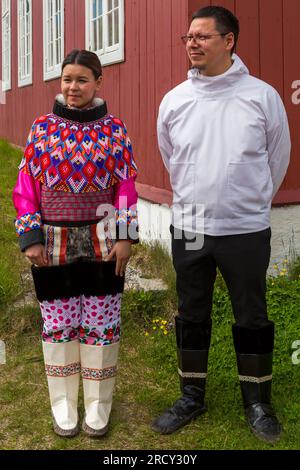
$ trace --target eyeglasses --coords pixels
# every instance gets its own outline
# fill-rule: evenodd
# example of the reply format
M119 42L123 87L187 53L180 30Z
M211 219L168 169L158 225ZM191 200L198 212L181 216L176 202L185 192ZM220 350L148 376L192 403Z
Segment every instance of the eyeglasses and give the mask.
M188 35L182 36L181 39L184 44L190 43L193 40L195 40L196 44L200 44L199 45L206 43L206 41L214 37L220 36L224 36L230 33L228 32L224 33L223 33L208 35L200 35L202 34Z

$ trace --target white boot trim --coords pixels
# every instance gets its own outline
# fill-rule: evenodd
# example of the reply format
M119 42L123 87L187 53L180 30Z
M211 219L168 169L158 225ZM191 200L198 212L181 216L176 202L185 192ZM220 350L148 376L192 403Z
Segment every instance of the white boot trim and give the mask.
M81 372L82 370L82 377L83 379L99 381L109 379L116 376L117 374L117 366L112 366L102 369L94 369L90 368L82 367Z
M205 379L207 377L207 373L197 372L184 372L180 369L178 367L178 372L181 377L184 378L194 378Z
M272 380L272 375L269 375L261 377L257 377L249 376L239 375L239 380L242 382L248 382L260 384Z

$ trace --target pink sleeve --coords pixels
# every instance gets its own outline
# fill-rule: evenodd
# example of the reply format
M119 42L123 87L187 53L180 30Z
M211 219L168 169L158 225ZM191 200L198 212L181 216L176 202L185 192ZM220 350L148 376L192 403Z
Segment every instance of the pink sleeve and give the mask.
M114 185L114 205L118 210L127 209L132 207L136 207L138 196L135 186L135 182L136 176L127 179L122 181Z
M21 170L18 175L17 181L13 191L13 201L17 214L17 218L21 217L27 214L33 214L40 211L41 193L41 183L33 178L32 176L26 174Z
M124 239L129 240L133 243L138 243L138 230L137 203L138 195L135 186L135 182L136 176L133 176L116 184L114 187L114 204L116 211L116 217L117 239L119 240Z

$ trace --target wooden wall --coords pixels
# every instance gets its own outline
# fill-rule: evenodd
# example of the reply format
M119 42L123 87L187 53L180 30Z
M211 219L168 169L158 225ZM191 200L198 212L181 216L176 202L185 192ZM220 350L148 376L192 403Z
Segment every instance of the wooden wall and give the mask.
M107 101L109 110L125 121L133 143L134 150L139 167L139 180L143 196L151 195L160 201L170 188L167 174L164 168L157 148L156 123L158 107L164 94L186 78L188 64L184 47L179 37L186 32L192 12L205 5L213 4L215 0L125 0L125 62L104 68L103 88L100 93ZM292 83L300 77L300 31L298 24L300 9L300 0L217 0L217 4L231 9L240 18L241 32L237 51L252 73L273 85L281 94L288 112L293 143L292 160L287 177L277 198L277 202L300 202L300 106L292 103ZM25 144L29 128L34 118L51 110L55 95L60 92L60 79L43 82L43 55L42 0L33 0L33 86L17 88L17 0L11 0L12 8L12 90L6 93L6 105L0 105L0 135L21 146ZM85 0L65 0L65 54L75 47L85 48Z

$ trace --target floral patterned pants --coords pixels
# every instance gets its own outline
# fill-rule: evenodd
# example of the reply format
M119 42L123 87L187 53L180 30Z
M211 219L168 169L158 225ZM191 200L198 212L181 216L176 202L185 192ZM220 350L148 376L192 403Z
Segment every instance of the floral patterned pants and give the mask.
M77 297L63 298L52 300L43 300L40 305L43 321L43 342L62 343L77 340L84 344L102 346L118 342L120 338L120 323L121 293L116 295L94 296L88 296L82 295ZM110 252L114 244L108 227L101 223L77 227L61 227L43 224L46 246L46 250L50 265L59 265L72 263L82 258L94 261L100 261Z
M84 344L102 346L111 344L119 341L120 337L120 320L121 294L94 297L96 296L86 296L74 297L67 299L61 299L50 301L42 301L40 305L43 321L43 341L55 343L60 343L77 340Z

